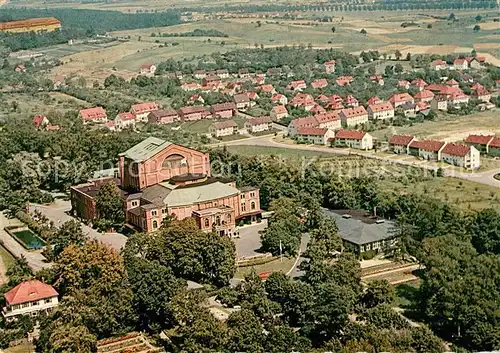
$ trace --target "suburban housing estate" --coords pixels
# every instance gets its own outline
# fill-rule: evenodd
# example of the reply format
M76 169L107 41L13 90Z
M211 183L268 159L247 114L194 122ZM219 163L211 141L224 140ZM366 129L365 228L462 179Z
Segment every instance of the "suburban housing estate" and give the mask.
M236 222L256 222L261 216L259 189L251 187L237 188L234 181L211 177L209 154L171 143L158 138L150 137L119 155L119 178L111 177L91 180L85 184L71 187L72 210L78 217L91 221L96 218L95 198L102 186L109 182L114 182L121 188L126 222L134 228L147 232L153 231L159 228L164 218L170 215L180 220L191 217L195 219L200 229L207 231L215 230L219 235L235 236Z

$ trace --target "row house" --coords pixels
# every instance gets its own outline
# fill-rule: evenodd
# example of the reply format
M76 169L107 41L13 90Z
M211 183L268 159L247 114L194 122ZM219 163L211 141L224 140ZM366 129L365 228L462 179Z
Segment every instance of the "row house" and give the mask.
M341 130L336 131L334 140L335 145L341 147L345 147L363 150L368 150L373 149L373 137L369 134L363 131L355 130Z
M358 107L352 108L342 109L340 113L341 120L343 124L348 127L360 125L368 122L368 113L362 105Z
M317 123L317 127L322 128L324 128L332 130L336 130L341 129L341 121L340 112L338 111L333 111L315 115L313 118L315 119Z
M233 120L226 120L228 121L217 122L210 125L209 129L209 133L210 133L212 137L216 137L216 138L220 137L233 135L237 133L238 129L238 127L237 123Z
M419 91L419 92L415 94L414 98L416 102L430 102L434 98L434 94L432 91L423 89L425 90Z
M463 168L473 170L480 168L480 153L475 147L471 146L464 145L452 143L447 143L445 147L441 150L441 161Z
M289 84L286 87L286 89L295 91L299 91L299 92L307 88L307 85L304 80L296 80L298 81L293 81Z
M394 135L390 138L389 143L389 149L393 152L397 154L410 154L410 147L409 147L412 142L415 141L415 137L410 135Z
M147 122L149 113L150 113L159 109L157 104L154 102L143 102L145 103L135 104L131 106L131 113L135 115L136 119L136 121Z
M177 122L181 120L181 119L178 113L174 109L168 108L168 109L153 111L148 115L148 119L149 123L154 124L169 124Z
M233 102L227 102L229 103L225 103L215 104L210 107L210 111L213 117L218 118L231 118L236 114L237 110L236 104Z
M469 65L468 61L464 58L458 58L454 60L453 65L454 69L457 70L467 70L469 69Z
M329 60L331 61L326 61L323 65L324 68L326 73L329 74L333 74L335 73L336 61L334 60Z
M326 145L335 138L335 132L329 129L314 127L305 127L303 128L299 128L295 136L298 142L314 144L321 145Z
M444 61L440 59L436 60L434 60L431 64L431 69L435 71L445 70L448 69L448 64Z
M94 108L89 108L80 110L79 113L79 117L83 120L83 124L92 123L106 123L108 119L107 116L106 112L103 107L92 107Z
M283 105L278 105L273 107L270 113L271 118L275 121L279 121L289 116L288 112L285 106Z
M200 80L206 77L207 76L207 72L204 70L195 70L193 73L193 77Z
M350 83L354 81L354 80L353 76L341 76L336 79L337 86L338 85L342 87L343 87L350 84Z
M264 131L268 131L272 129L272 124L273 122L270 116L263 116L261 117L253 118L246 121L245 120L244 126L246 130L250 133L256 133Z
M136 117L133 113L129 112L118 113L114 121L114 125L116 130L120 131L126 128L134 128L135 126L136 121Z
M271 99L274 104L287 105L288 103L288 99L285 95L278 93L276 94L274 94Z
M241 78L249 78L251 76L249 72L248 68L243 68L238 70L238 77Z
M204 119L210 117L210 112L203 106L186 106L186 107L179 108L178 113L181 119L185 121L192 121Z
M216 70L216 75L222 79L226 79L230 77L229 71L226 69L218 69L220 70Z
M399 106L409 102L412 103L414 103L414 99L410 94L406 93L396 93L398 94L393 94L389 100L390 103L396 108Z
M441 152L444 147L446 143L444 142L433 140L429 140L419 141L415 140L410 143L409 148L409 154L420 157L426 160L438 161L441 160Z
M195 91L201 89L201 85L199 83L195 82L186 82L181 85L181 89L185 91Z
M490 154L490 147L491 143L495 141L495 136L493 135L479 135L471 134L465 139L465 143L470 146L474 147L482 153Z
M295 95L295 97L290 101L289 105L293 107L301 107L305 109L307 111L311 110L316 104L312 95L308 94L299 93Z
M207 86L214 83L218 83L221 82L221 78L219 76L215 75L209 75L205 77L201 80L202 86Z
M383 99L382 101L378 96L374 96L370 98L369 98L367 102L368 105L375 105L381 103L383 103Z
M237 110L245 110L255 105L255 102L250 101L249 95L245 93L241 93L233 96L233 100L236 105Z
M359 105L359 101L352 95L348 95L345 99L346 106L349 107L358 107Z
M324 88L328 86L328 82L326 79L322 78L321 79L317 79L315 80L311 83L311 87L314 89L319 89Z
M272 84L264 84L266 85L262 85L257 88L258 90L268 94L274 94L277 92Z
M394 118L394 114L395 114L394 108L390 102L379 102L381 103L374 104L370 104L367 109L369 118L373 120L384 120Z
M307 116L309 117L305 117L297 118L291 121L288 127L288 134L290 137L294 137L297 133L299 129L304 128L320 127L319 126L318 122L315 117L311 116Z

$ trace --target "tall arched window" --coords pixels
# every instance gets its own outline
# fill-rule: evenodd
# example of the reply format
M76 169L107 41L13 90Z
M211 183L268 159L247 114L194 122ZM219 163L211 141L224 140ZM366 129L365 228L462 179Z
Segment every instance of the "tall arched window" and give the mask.
M209 227L209 220L210 219L206 218L204 220L204 227L207 228Z
M255 210L256 206L255 202L253 200L251 203L251 210Z
M187 166L187 161L185 157L179 154L172 154L168 156L167 156L164 161L163 160L162 167L163 169L167 169L178 168L182 166Z
M158 227L158 223L155 219L152 223L152 225L153 229L159 228Z
M217 226L220 226L221 224L221 220L220 216L216 216L216 222Z

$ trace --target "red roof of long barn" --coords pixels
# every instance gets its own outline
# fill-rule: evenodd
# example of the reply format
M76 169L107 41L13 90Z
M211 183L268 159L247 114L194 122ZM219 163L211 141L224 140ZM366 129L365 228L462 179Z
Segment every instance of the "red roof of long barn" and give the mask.
M389 141L389 144L396 145L404 146L408 146L414 138L414 136L408 135L393 135Z
M492 135L470 135L466 138L465 142L468 143L478 144L482 144L486 145L491 139L495 137Z
M471 147L469 146L459 144L449 143L443 148L442 153L451 155L464 157L470 151Z

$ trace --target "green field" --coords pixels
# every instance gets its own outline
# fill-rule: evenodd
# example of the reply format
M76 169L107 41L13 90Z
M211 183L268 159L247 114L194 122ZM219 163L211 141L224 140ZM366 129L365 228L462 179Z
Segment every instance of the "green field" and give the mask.
M1 245L0 246L0 257L2 261L5 268L6 269L7 269L15 262L15 258Z
M336 158L332 153L324 152L325 153L312 151L291 149L278 147L249 146L234 146L228 145L227 150L232 153L241 155L246 156L255 156L259 155L274 156L278 156L289 159L293 159L298 160L304 158L322 157L331 158Z
M293 257L283 257L283 260L277 259L272 261L265 264L245 267L238 267L234 278L244 278L248 274L254 271L258 274L264 272L281 272L285 273L289 271L292 267L296 259Z

